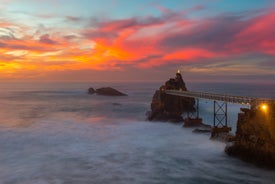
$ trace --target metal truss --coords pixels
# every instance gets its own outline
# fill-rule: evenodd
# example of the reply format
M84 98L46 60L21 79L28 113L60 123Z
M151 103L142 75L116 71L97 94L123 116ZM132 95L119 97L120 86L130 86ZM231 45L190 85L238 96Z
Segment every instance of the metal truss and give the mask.
M214 127L218 127L219 128L223 127L227 127L227 102L220 102L214 101Z

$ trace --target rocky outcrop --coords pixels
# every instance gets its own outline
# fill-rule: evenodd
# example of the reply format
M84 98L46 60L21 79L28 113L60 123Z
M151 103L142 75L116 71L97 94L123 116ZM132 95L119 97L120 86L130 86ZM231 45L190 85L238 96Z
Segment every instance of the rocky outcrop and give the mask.
M186 91L187 89L180 73L179 71L174 78L169 79L166 83L159 88L159 90L156 90L151 103L151 110L148 114L148 120L153 121L162 121L179 122L183 122L183 118L182 116L183 112L191 112L195 111L194 104L195 106L195 99L193 98L180 97L166 94L164 90L181 90Z
M226 147L225 150L229 155L235 156L242 159L242 160L256 164L256 165L275 169L275 108L275 104L274 102L266 106L255 105L250 108L252 109L241 109L242 112L238 114L237 131L236 130L235 142L231 145Z
M94 94L96 92L95 89L91 87L91 88L88 89L88 93L90 94Z
M93 88L89 88L88 91L89 94L93 94L96 93L97 95L112 96L127 96L127 95L113 88L109 87L101 87L103 88L99 88L95 90Z

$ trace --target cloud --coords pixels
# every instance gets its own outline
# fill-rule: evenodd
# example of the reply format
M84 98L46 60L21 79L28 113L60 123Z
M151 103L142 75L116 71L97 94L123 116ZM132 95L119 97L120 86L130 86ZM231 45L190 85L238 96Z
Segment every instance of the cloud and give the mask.
M234 36L234 40L229 45L229 47L234 49L234 51L239 52L257 52L264 53L272 55L275 55L275 26L274 28L275 13L273 12L267 12L269 13L256 17L249 21L249 24L245 27L238 33Z
M78 22L83 21L81 17L71 16L66 16L66 20L68 20L74 22Z
M161 16L151 16L123 18L118 20L108 19L91 18L90 20L75 16L66 16L65 19L69 22L79 23L90 26L63 28L57 29L41 24L37 27L27 26L6 21L0 20L0 25L4 27L0 31L0 53L6 61L17 63L13 67L13 71L34 68L40 69L42 65L45 71L84 70L90 69L95 70L100 70L125 71L130 67L139 70L150 70L156 67L161 68L184 65L191 65L196 67L189 70L195 73L206 72L211 73L216 69L226 68L227 73L234 73L239 74L243 66L248 66L246 61L241 57L249 55L249 59L253 59L253 53L261 55L261 58L268 58L268 61L260 60L249 65L249 67L253 72L260 73L266 70L271 73L269 68L256 69L262 64L268 66L272 65L275 55L275 28L273 22L275 18L273 11L266 11L265 13L252 15L247 13L231 14L221 14L215 17L195 18L188 17L188 12L196 11L200 11L206 7L201 6L197 6L185 11L173 11L166 8L160 7L161 12ZM238 64L233 61L238 59ZM211 70L206 69L211 66ZM17 32L20 32L20 37Z
M274 34L275 30L272 21L275 18L272 12L268 11L263 15L258 15L248 19L246 14L240 14L236 15L226 14L215 17L195 20L184 18L179 14L171 13L165 9L163 17L153 18L146 22L143 20L133 19L128 19L117 21L111 21L97 24L98 28L93 29L89 34L85 33L84 36L96 40L98 39L101 45L108 49L120 48L120 50L125 52L132 56L128 59L136 62L139 58L148 58L148 62L143 62L142 66L152 67L156 65L168 65L172 62L176 63L185 62L189 60L193 62L200 61L203 59L220 58L226 58L235 55L241 55L254 52L274 55ZM158 61L149 57L151 54L163 56L158 58Z
M40 37L39 41L42 43L54 45L59 44L57 42L51 39L49 34L45 34L41 36Z

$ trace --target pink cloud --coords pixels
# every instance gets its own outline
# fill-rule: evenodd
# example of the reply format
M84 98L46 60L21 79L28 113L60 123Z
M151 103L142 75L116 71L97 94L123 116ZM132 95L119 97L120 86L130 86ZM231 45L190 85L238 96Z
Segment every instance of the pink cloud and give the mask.
M204 19L193 21L188 19L178 18L178 14L173 17L171 13L168 21L163 21L163 18L153 19L145 23L136 19L128 19L117 21L111 21L100 24L98 28L91 30L86 30L84 34L87 38L94 40L101 47L114 53L111 55L100 55L107 61L109 56L110 62L117 62L113 65L127 64L131 63L137 67L152 67L158 65L168 65L173 63L188 62L193 62L212 59L219 57L229 57L233 54L241 55L251 51L254 51L272 54L273 41L269 41L264 38L271 37L273 30L269 31L264 31L264 36L255 39L254 34L272 26L271 22L267 20L261 28L256 27L262 19L261 17L254 18L246 20L242 20L237 17L222 17L211 19ZM261 39L261 45L254 50L250 47L244 49L243 44L249 45L258 43ZM254 27L255 33L247 32L250 26ZM273 16L268 13L266 16L271 20ZM94 52L100 51L96 46Z
M275 16L275 12L269 12L266 14L252 19L250 24L248 25L237 34L235 35L234 39L230 45L229 45L232 49L233 51L242 52L257 52L275 55L275 28L274 24Z
M28 35L29 30L21 26L24 34L23 38L11 39L5 39L0 37L0 54L5 54L10 51L23 50L29 51L31 54L27 54L19 58L27 63L38 60L51 62L50 70L82 69L107 70L122 70L130 66L136 68L151 68L157 66L167 66L171 64L180 64L186 62L207 62L215 60L217 58L227 58L241 56L251 52L275 56L275 28L272 21L275 20L275 14L269 11L262 15L245 19L241 16L229 15L222 15L218 17L195 19L185 18L186 12L174 12L167 9L162 9L162 16L158 17L149 17L143 18L135 17L118 20L110 20L98 21L89 28L81 30L68 30L76 34L58 33L50 29L39 31L36 36ZM18 56L4 55L12 61L18 61ZM2 21L0 21L0 26L7 27L14 24ZM74 21L78 21L78 17L66 17ZM39 55L39 59L34 57L35 54ZM196 11L204 7L196 7ZM90 48L85 47L90 44Z

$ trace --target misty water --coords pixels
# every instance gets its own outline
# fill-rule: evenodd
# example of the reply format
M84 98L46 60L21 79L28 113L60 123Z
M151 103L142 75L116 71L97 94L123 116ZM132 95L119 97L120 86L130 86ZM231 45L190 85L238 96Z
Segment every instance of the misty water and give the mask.
M0 184L26 184L35 183L39 184L100 183L176 183L196 184L207 183L250 183L273 183L275 179L274 171L256 167L250 164L224 154L225 143L209 140L209 134L198 134L192 133L193 128L182 128L181 124L154 122L147 122L145 115L150 108L150 102L155 90L163 83L153 83L21 83L1 83L0 96ZM232 94L249 96L274 97L275 86L239 84L205 84L196 83L187 85L189 90ZM128 94L128 96L118 97L111 97L86 94L89 86L97 87L110 86ZM201 99L200 113L206 124L213 124L213 102ZM240 106L235 104L229 104L228 109L229 116L228 120L234 131Z

